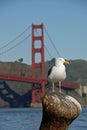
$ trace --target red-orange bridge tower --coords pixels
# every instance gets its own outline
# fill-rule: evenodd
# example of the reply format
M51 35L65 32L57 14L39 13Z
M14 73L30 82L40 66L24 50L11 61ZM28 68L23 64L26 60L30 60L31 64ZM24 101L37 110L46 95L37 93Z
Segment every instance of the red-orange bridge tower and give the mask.
M43 24L39 25L36 25L32 24L32 78L33 80L38 78L36 76L36 71L39 67L40 71L40 75L41 73L40 77L41 83L40 85L34 84L32 85L34 85L32 89L32 103L34 103L36 99L37 96L40 95L40 92L42 97L43 95L44 97L45 91L45 82L46 84L45 77L45 73L44 58L44 26ZM37 62L36 56L38 52L40 57L39 61L40 59L40 62ZM40 34L38 35L36 35L36 31L39 31ZM37 45L38 43L39 42L39 47L37 47L38 45ZM41 92L40 91L41 89Z

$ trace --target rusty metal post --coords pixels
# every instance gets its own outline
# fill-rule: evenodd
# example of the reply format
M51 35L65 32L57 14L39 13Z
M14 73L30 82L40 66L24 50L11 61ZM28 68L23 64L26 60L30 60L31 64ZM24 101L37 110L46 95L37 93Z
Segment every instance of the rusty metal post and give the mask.
M73 98L73 97L66 95L63 93L58 93L60 92L54 93L56 92L52 93L52 92L48 94L46 94L43 98L42 102L43 108L43 114L41 124L39 130L67 130L69 126L72 122L74 120L78 117L82 109L81 110L81 106L78 101Z

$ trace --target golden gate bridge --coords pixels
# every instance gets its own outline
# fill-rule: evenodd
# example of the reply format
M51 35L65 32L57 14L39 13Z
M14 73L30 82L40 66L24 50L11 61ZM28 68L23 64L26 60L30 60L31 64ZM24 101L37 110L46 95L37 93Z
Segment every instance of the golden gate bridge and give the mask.
M32 103L35 103L38 97L39 94L42 98L44 96L45 92L45 87L47 83L47 79L45 77L45 68L44 47L45 49L44 40L44 26L43 24L37 25L32 24L32 42L31 41L32 51L32 73L30 77L22 76L15 75L7 73L7 74L0 73L0 80L18 81L19 82L31 83L32 85ZM62 87L66 88L70 88L74 89L79 88L79 85L67 83L62 83ZM25 39L24 39L22 40L18 43L6 50L6 53L7 52L11 50L15 47L19 45L20 44L25 41L25 40L26 39L31 36L31 35L28 35L27 37L26 35ZM3 47L3 48L6 47L22 35L28 28L26 30L16 37L16 38L9 42L4 46ZM36 71L39 67L40 71L40 78L38 79L36 75ZM40 55L40 62L37 62L36 55L37 54L39 53ZM37 36L35 31L38 30L39 30L40 34L39 35L39 32ZM36 45L39 41L40 42L40 46L39 47ZM2 53L0 53L1 56L4 52L5 54L5 52L4 50ZM55 49L57 48L54 45ZM57 53L60 53L57 51L56 49Z

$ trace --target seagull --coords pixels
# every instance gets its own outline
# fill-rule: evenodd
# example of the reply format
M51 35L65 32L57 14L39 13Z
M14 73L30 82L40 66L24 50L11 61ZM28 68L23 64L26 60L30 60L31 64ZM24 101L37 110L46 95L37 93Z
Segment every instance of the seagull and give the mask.
M66 71L65 64L69 64L70 63L63 58L56 58L55 61L55 65L48 70L48 77L47 75L48 79L49 80L47 81L52 83L52 92L54 92L54 83L60 82L59 83L59 92L61 92L61 81L65 80L66 76Z

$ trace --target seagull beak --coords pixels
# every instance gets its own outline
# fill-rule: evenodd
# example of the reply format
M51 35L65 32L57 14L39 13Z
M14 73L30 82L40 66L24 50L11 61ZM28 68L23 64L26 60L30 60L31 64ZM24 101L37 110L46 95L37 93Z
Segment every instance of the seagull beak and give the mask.
M64 64L69 64L69 61L64 61Z

